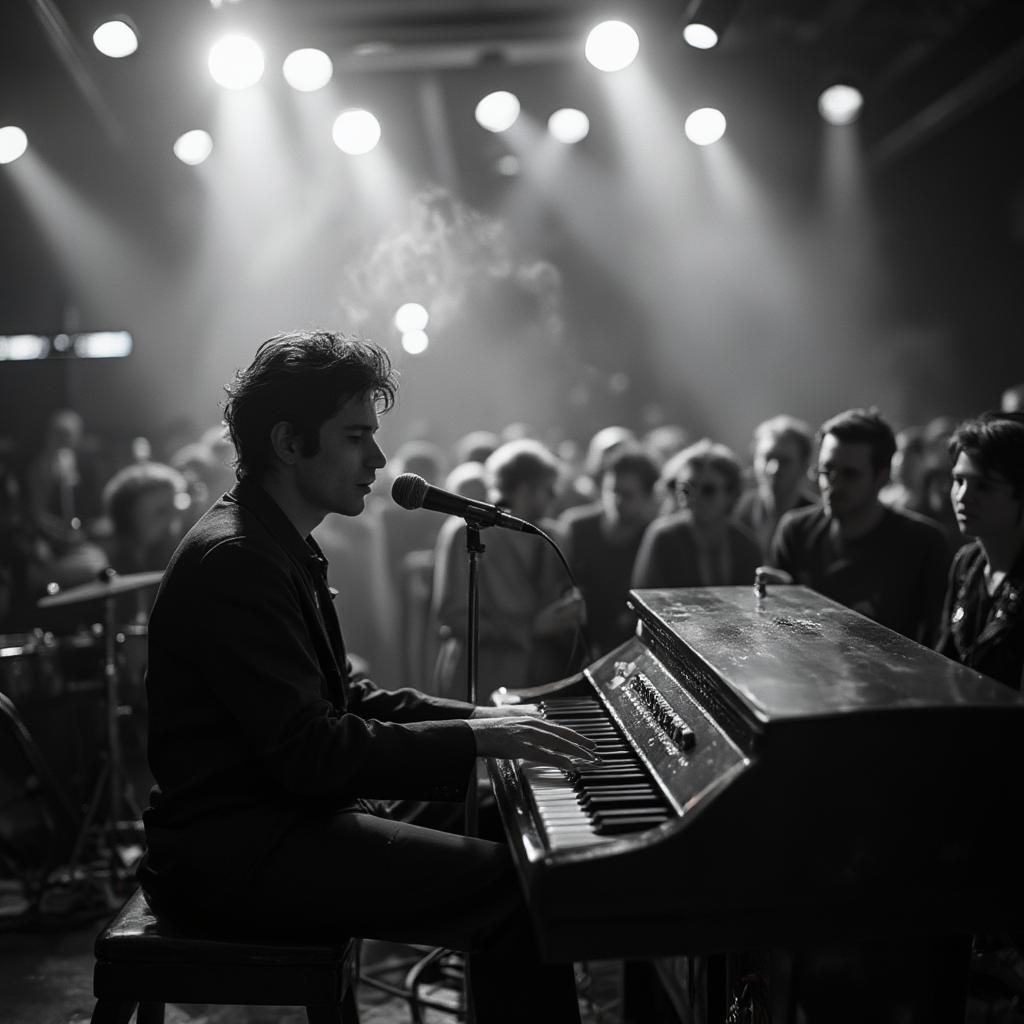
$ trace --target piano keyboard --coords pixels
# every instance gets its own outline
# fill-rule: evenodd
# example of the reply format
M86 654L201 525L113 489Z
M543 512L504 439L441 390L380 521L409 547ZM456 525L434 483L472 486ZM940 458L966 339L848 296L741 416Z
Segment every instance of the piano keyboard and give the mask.
M569 726L595 742L601 760L598 764L571 771L525 762L522 771L549 846L551 850L609 842L622 835L653 828L670 819L672 811L627 741L598 700L593 698L565 698L542 701L540 707L545 717Z

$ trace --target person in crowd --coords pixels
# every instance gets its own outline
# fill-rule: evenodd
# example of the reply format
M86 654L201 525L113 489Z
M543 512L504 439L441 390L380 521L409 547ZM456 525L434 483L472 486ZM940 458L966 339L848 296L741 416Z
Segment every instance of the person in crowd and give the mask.
M884 504L925 515L929 515L924 490L924 475L930 464L935 461L934 456L929 457L929 447L925 440L923 428L910 426L895 433L896 450L893 456L890 472L890 482L884 486L879 496Z
M474 462L485 463L489 456L502 444L499 436L494 432L480 429L471 431L459 438L452 447L452 465L458 465L464 462Z
M162 463L147 462L130 464L117 471L104 487L103 501L110 532L96 538L105 553L109 568L122 575L164 570L182 536L182 529L189 502L187 481L178 471ZM118 623L145 623L154 592L148 587L121 595L117 600Z
M585 611L581 594L570 588L557 553L540 537L502 528L485 532L485 553L481 556L479 575L479 677L511 689L528 687L566 675L575 631ZM455 517L442 525L435 552L434 603L435 620L442 635L435 677L435 691L446 695L466 693L466 652L468 605L468 564L465 523ZM538 525L557 540L557 525L547 518L553 502L560 469L557 459L543 444L530 438L503 444L485 462L490 501L499 504L515 516Z
M626 604L635 560L644 531L658 512L658 499L655 488L659 477L659 466L653 457L638 446L618 447L607 460L601 476L600 497L596 503L566 510L559 520L566 547L566 555L585 602L587 628L593 655L603 654L629 638L635 627L635 617Z
M601 475L604 463L615 449L625 444L636 444L635 433L627 427L613 425L602 428L593 434L588 441L582 460L574 460L574 465L563 461L562 480L551 511L556 518L570 508L588 505L598 500Z
M488 493L486 472L485 465L480 462L471 461L458 464L447 474L443 485L445 490L476 500L486 502Z
M434 549L442 520L437 514L422 510L409 511L396 504L389 495L375 503L374 514L379 525L386 568L385 581L390 591L386 599L394 610L402 642L397 652L399 677L423 688L427 683L425 655L426 633L433 632L428 625L430 618L429 588L424 594L424 584L433 577L432 563ZM446 454L439 446L427 440L417 439L400 444L392 458L390 477L392 481L404 473L412 473L426 480L429 485L441 486L446 470ZM342 528L369 520L364 516L356 520L342 520L339 524Z
M478 757L524 758L565 768L595 759L595 745L570 729L542 718L535 706L485 707L352 681L322 554L310 534L328 513L357 517L386 458L376 438L381 416L395 400L395 378L385 351L370 342L318 330L277 335L260 346L252 362L229 384L225 415L237 455L238 483L195 524L172 558L150 617L148 673L149 757L156 784L144 815L147 849L136 875L157 913L226 931L321 942L356 935L469 950L473 1002L479 1024L527 1020L578 1021L572 965L542 965L508 847L480 838L459 836L390 818L385 800L458 800L466 789Z
M433 550L442 520L437 515L425 512L413 513L400 507L389 498L382 502L379 510L383 528L389 577L396 595L401 595L404 587L406 559L411 552ZM404 473L411 473L421 477L431 485L440 486L446 473L446 460L444 451L434 443L424 440L414 440L402 444L396 451L392 461L391 478L395 479Z
M1024 682L1024 412L990 411L960 424L951 436L952 478L951 498L960 530L970 542L958 550L951 567L942 616L942 630L936 647L944 654L1020 691Z
M948 457L948 444L952 433L958 424L958 419L945 413L933 417L924 424L922 430L926 451L925 457L927 461L944 460Z
M641 437L641 444L655 459L660 466L686 447L690 440L690 433L682 425L665 423L651 428Z
M103 503L110 525L110 534L101 538L110 567L121 574L163 570L181 539L182 516L187 510L190 501L187 482L183 475L169 465L153 462L126 465L108 481L103 490Z
M910 638L931 645L935 640L950 559L947 541L939 527L929 519L908 511L887 507L878 497L889 478L891 461L897 444L890 424L874 409L849 409L829 419L820 427L817 470L822 506L791 511L782 518L773 540L767 563L790 577Z
M79 413L71 409L59 409L48 418L41 447L30 456L25 475L25 493L27 514L34 528L51 544L58 556L81 542L84 527L100 514L100 500L95 457L86 442L83 419Z
M787 511L816 504L816 497L811 491L807 473L813 450L813 432L805 422L789 415L781 414L759 423L754 432L752 446L752 464L755 486L741 493L734 514L735 520L752 534L766 553L780 518Z
M760 547L754 537L732 519L742 484L742 467L735 453L725 445L703 439L679 452L673 483L680 504L678 510L654 519L644 533L637 555L632 575L632 587L637 588L684 587L753 584L756 569L761 559Z

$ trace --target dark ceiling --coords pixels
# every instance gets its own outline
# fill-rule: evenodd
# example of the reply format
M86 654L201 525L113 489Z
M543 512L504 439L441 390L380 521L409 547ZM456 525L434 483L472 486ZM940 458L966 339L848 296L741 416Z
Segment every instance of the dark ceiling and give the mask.
M1017 0L724 0L706 6L733 12L719 48L711 55L697 54L679 41L679 30L694 4L677 0L634 0L617 6L602 0L236 0L118 0L4 0L0 9L0 117L9 122L43 100L51 111L76 108L115 137L123 127L124 109L135 98L121 91L109 62L95 53L89 42L92 29L106 18L125 12L140 28L144 58L151 62L153 84L168 104L191 95L196 83L186 82L193 44L223 27L241 25L262 35L273 54L300 45L318 45L332 54L339 76L457 70L489 65L511 68L542 68L579 61L580 41L588 27L607 16L623 16L636 23L647 47L668 60L783 68L815 88L835 75L856 81L868 97L868 130L880 156L888 158L990 100L1024 77L1024 5Z

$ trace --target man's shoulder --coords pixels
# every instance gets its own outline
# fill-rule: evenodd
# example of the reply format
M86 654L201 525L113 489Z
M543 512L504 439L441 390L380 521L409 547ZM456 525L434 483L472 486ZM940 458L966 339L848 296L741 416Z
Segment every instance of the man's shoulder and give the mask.
M779 521L778 530L782 532L797 534L802 534L810 532L827 524L828 516L819 504L811 504L792 509L784 513Z
M934 520L922 514L903 508L885 506L885 516L884 521L892 532L897 533L905 537L919 539L924 541L937 540L946 545L946 534L942 527Z
M567 529L573 528L580 524L585 524L596 521L600 521L603 508L600 502L590 502L586 504L572 506L562 511L558 517L558 521Z

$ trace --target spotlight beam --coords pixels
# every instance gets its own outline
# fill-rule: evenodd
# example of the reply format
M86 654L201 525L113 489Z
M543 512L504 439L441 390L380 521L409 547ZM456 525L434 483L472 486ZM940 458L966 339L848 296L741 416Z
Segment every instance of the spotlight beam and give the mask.
M52 0L30 0L30 5L41 25L46 37L86 103L91 109L111 142L124 151L128 149L127 140L120 126L85 67L83 55L65 19Z
M1024 41L1020 41L984 67L937 98L890 132L871 147L870 158L873 164L882 165L895 159L961 119L987 101L1014 85L1024 77Z

